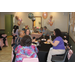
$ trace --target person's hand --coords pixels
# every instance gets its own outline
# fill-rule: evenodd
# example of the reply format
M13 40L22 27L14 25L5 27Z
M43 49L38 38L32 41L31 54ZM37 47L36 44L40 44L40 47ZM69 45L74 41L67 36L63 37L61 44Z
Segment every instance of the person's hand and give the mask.
M51 43L51 40L49 39L46 41Z
M35 42L35 39L33 39L32 42Z
M68 41L66 40L63 41L66 43L68 43Z

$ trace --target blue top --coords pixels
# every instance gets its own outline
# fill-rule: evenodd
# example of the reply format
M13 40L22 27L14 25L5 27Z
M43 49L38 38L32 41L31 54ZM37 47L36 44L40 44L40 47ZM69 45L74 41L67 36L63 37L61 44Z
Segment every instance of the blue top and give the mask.
M42 32L39 28L39 31L40 33L43 32L41 33L45 32L44 28ZM43 33L43 35L44 35L44 34Z
M65 50L64 42L62 38L59 36L55 38L53 42L54 44L55 41L59 41L59 44L56 46L54 47L53 45L53 49L64 49Z

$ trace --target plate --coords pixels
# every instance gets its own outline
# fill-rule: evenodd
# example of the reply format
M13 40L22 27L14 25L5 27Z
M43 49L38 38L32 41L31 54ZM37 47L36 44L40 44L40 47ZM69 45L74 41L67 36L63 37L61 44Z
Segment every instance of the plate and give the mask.
M46 39L41 39L42 41L46 41Z
M43 43L45 44L49 44L51 43L45 42Z

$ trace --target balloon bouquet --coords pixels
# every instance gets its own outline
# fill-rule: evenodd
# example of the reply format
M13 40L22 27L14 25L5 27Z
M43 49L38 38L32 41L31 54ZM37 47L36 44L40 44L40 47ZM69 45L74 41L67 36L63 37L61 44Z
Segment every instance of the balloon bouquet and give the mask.
M51 14L49 21L48 19L48 25L49 23L51 27L53 24L53 16Z
M28 19L29 17L32 21L33 23L32 27L34 31L34 24L35 18L33 14L31 13L28 14Z
M47 24L50 24L51 27L53 24L53 16L51 14L49 21L48 19ZM48 13L47 12L43 12L42 15L45 20L48 16Z
M17 24L20 26L22 22L22 19L17 16L14 17L18 20Z

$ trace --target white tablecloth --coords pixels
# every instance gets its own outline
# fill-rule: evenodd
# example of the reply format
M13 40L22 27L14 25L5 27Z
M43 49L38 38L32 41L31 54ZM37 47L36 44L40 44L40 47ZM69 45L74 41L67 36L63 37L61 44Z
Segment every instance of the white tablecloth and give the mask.
M42 36L42 33L32 33L31 35L32 39L33 37L38 38Z

